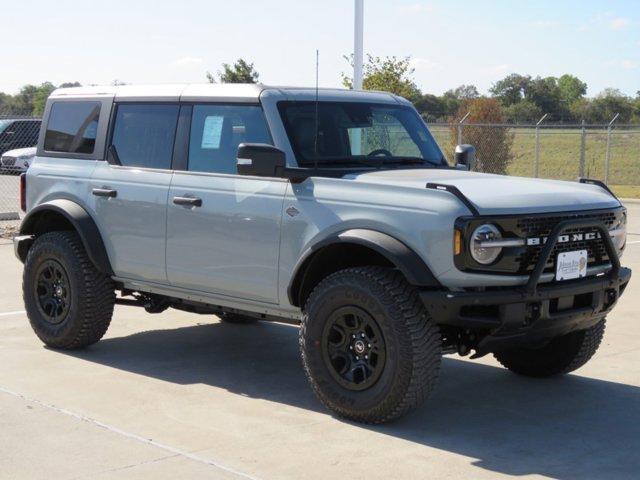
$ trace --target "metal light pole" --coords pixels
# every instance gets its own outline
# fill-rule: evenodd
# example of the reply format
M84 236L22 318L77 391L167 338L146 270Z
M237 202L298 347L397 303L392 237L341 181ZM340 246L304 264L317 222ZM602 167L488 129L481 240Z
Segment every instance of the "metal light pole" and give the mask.
M362 90L363 78L363 63L364 59L363 46L363 24L364 20L363 15L363 0L355 0L354 4L354 59L353 57L354 65L353 89L358 90Z
M363 46L363 0L354 0L354 44L353 61L354 71L352 88L355 90L362 90L363 84L363 63L364 59ZM362 151L362 133L361 129L354 129L351 138L351 150L353 155L360 155Z

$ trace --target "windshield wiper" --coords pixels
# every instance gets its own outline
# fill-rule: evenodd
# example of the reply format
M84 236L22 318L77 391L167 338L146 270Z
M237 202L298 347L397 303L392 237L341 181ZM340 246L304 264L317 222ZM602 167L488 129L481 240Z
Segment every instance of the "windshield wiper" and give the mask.
M418 157L412 157L406 156L408 157L393 156L395 157L382 157L382 164L418 164L429 163L425 159Z
M364 166L379 169L386 165L421 165L429 167L438 167L439 165L428 161L420 157L404 156L397 156L391 157L378 156L374 157L345 157L323 158L318 159L313 163L326 168L343 168L351 166Z
M357 158L351 157L340 157L336 158L323 158L316 161L317 165L328 166L330 167L334 165L338 166L343 167L350 164L361 165L367 166L375 168L379 166L380 162L376 159Z

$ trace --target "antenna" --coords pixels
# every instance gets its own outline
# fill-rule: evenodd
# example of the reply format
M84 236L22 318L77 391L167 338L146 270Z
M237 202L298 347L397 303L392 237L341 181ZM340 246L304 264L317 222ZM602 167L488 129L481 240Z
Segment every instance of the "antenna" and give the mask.
M315 155L314 158L314 169L317 170L318 158L318 145L319 125L318 100L318 96L319 61L319 50L316 50L316 63L315 102L315 127L314 150Z

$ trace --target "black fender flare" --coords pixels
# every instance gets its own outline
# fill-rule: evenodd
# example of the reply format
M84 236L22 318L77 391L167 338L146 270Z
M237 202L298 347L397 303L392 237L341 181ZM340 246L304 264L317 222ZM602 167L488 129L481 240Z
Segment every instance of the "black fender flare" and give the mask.
M31 210L26 216L22 222L20 228L20 235L36 235L43 232L39 231L38 226L40 221L47 212L51 212L63 216L73 227L78 234L81 240L89 258L93 264L99 271L108 275L114 275L102 237L94 220L84 208L75 202L67 199L56 199L41 204ZM26 250L24 253L26 259Z
M287 291L289 302L293 305L299 306L298 295L304 279L306 269L315 254L328 246L341 243L361 245L370 248L384 257L400 271L411 285L422 287L438 288L442 287L440 283L420 256L404 243L394 237L378 231L366 229L351 229L330 236L316 243L306 250L296 264Z

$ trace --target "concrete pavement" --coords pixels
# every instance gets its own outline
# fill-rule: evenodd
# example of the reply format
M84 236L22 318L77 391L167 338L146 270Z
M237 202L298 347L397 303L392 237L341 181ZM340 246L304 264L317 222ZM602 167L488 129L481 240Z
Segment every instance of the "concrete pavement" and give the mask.
M117 307L112 325L104 340L82 352L63 352L45 349L28 326L21 299L21 266L13 257L11 245L0 244L0 478L137 478L384 479L545 477L563 479L610 478L638 478L640 442L640 329L637 312L640 307L640 285L635 278L609 320L604 342L591 362L571 376L541 380L520 378L499 367L492 358L471 361L457 357L445 357L439 387L422 408L392 424L379 427L367 427L334 419L315 399L303 375L298 356L296 327L278 324L232 325L219 323L215 317L194 315L172 310L153 316L133 307ZM630 242L622 262L640 272L640 205L629 204Z

